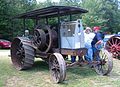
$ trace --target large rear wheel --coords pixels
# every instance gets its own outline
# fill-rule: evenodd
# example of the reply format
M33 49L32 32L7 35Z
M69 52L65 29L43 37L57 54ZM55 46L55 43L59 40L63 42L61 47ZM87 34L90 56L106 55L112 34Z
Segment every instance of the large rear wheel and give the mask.
M31 68L34 62L34 50L30 44L31 43L27 43L25 42L29 42L31 41L22 39L18 38L15 38L12 43L11 48L11 59L14 66L17 70L21 70Z

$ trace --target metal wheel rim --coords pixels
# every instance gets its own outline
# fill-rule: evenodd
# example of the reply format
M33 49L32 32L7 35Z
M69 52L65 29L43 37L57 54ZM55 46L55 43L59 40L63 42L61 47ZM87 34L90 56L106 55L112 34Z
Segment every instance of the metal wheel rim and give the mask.
M51 75L51 77L54 83L59 83L65 80L66 74L66 68L65 61L62 60L64 60L61 54L60 56L58 53L54 53L54 54L50 56L49 62L49 66ZM60 59L60 57L61 57L61 58ZM59 59L58 60L58 58L59 58Z
M21 69L24 65L25 55L25 51L23 45L23 44L19 39L16 45L15 43L13 47L13 43L11 46L11 57L12 61L16 68L16 69L21 70ZM13 48L14 46L14 50Z
M44 48L46 40L45 32L41 29L35 29L34 34L33 40L33 44L39 49L40 49Z
M54 57L56 56L53 56L53 61L51 60L52 61L49 61L54 63L50 63L51 68L50 66L51 69L51 73L53 77L51 78L56 82L58 82L60 77L60 69L59 64L56 58Z
M120 56L120 36L114 36L110 38L107 42L105 46L106 49L113 54L114 57L119 56Z
M100 59L99 64L95 65L94 67L96 72L101 75L106 75L110 73L113 67L112 54L107 51L108 50L102 49L99 53Z
M43 29L45 33L46 37L46 39L45 46L43 50L44 52L48 52L51 48L52 44L52 33L49 27L47 26L45 26L45 29Z

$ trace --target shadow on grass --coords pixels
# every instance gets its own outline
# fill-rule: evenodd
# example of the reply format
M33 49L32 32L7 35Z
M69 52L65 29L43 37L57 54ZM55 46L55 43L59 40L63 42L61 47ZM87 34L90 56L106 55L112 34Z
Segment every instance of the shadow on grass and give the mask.
M49 73L49 67L47 63L41 60L37 60L37 62L36 60L31 69L25 70L29 72L30 71L34 72L43 71L48 71Z
M86 67L77 67L69 68L65 71L67 72L66 75L67 75L65 81L61 83L59 83L59 85L63 86L67 86L70 82L71 84L71 80L73 83L75 80L75 82L79 80L79 79L82 80L85 78L89 79L90 78L97 75L95 71L92 69L85 66ZM24 71L27 72L27 75L29 71L29 73L30 77L32 73L33 74L37 72L41 72L46 74L46 77L50 76L49 75L49 67L47 63L41 60L37 60L37 62L36 60L32 68L31 69Z
M82 66L84 67L78 67L68 68L67 71L68 73L72 73L77 75L79 76L86 77L90 77L98 75L97 74L93 68L90 68L86 66Z
M95 69L92 69L86 66L80 67L79 66L77 67L68 68L66 71L68 72L66 73L75 74L79 76L86 77L96 76L97 75L95 71L93 70ZM41 60L37 60L37 62L36 60L32 68L26 71L39 72L37 71L42 71L49 72L49 65L45 62Z

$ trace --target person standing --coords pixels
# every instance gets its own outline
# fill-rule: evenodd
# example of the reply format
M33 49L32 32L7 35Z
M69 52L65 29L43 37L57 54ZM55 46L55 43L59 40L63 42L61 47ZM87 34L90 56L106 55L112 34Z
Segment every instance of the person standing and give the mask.
M84 34L85 36L85 48L89 49L88 50L86 56L85 54L85 59L90 63L93 59L93 53L91 43L95 35L96 34L92 33L92 29L90 27L86 27Z
M85 31L84 29L84 33L85 45L85 49L86 47L88 51L87 52L85 56L85 60L87 60L90 64L93 59L93 53L91 44L93 37L94 39L95 34L93 32L92 34L92 29L90 27L86 27ZM72 63L76 61L76 56L71 56L71 61ZM80 61L81 59L78 55L79 59Z
M102 46L104 37L104 35L101 31L100 33L101 28L97 26L96 25L93 29L95 33L95 37L93 39L91 43L93 52L93 59L97 51L99 51ZM98 55L95 56L97 56L96 59L97 60L99 60L100 59Z

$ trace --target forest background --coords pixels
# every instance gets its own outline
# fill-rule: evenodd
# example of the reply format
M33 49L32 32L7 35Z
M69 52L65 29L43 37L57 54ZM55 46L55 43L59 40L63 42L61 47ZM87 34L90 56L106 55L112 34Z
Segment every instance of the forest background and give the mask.
M51 0L46 0L42 2L38 2L35 0L0 0L0 38L9 39L7 40L12 40L13 38L13 37L21 35L24 33L23 24L23 20L14 19L15 16L22 13L27 12L32 10L41 8L55 5L66 6L75 6L83 8L88 10L89 12L85 14L82 15L83 25L91 27L91 28L95 26L99 26L103 29L102 30L106 32L106 31L111 33L111 34L115 33L120 32L120 1L118 0L60 0L57 2L55 2ZM32 20L26 20L26 29L28 29L32 32L34 28L34 21Z

